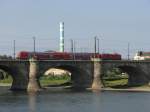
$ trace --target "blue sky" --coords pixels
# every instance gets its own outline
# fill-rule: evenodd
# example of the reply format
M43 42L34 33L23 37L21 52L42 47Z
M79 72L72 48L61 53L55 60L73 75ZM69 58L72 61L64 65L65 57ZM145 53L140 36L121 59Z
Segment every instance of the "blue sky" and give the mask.
M1 54L13 55L13 40L16 40L17 51L24 50L33 50L33 41L32 37L35 36L36 38L36 51L55 50L59 50L59 22L64 20L65 24L65 50L68 51L70 50L70 38L76 41L76 47L77 51L88 51L93 52L93 37L97 35L100 39L100 48L101 52L120 52L125 58L127 55L127 47L128 41L130 44L130 50L132 57L135 52L139 50L150 51L150 0L0 0L0 50Z

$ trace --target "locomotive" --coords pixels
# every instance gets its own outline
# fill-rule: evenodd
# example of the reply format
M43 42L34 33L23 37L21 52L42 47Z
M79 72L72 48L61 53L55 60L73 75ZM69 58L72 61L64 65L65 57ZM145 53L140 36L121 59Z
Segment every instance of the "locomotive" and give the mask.
M91 58L95 58L93 57L98 58L104 60L121 60L121 55L116 53L112 54L103 54L95 53L97 54L93 53L78 53L62 52L34 52L22 51L18 53L17 54L16 58L19 59L23 60L27 60L32 57L36 58L38 60L91 60Z

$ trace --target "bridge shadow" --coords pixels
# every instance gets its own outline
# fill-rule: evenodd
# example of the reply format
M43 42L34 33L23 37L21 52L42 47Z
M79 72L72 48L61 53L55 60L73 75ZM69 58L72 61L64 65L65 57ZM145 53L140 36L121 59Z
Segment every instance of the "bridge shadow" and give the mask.
M11 89L11 85L12 85L14 79L14 75L12 69L10 69L10 68L6 66L1 66L0 64L0 86L6 86L6 87Z
M128 86L138 86L145 85L149 83L149 78L145 72L141 69L137 68L139 67L127 66L120 66L118 67L122 70L121 71L125 72L129 75L128 82Z
M65 89L80 90L78 91L83 90L85 90L87 86L88 83L89 85L89 82L88 82L86 74L87 74L86 71L84 71L83 69L73 66L67 65L63 65L59 66L61 65L58 66L48 67L41 73L39 77L42 77L43 76L45 72L51 68L60 69L66 71L68 71L70 73L69 80L67 82L59 84L50 84L49 86L49 84L45 87L63 87Z
M12 65L8 62L3 65L0 64L0 69L3 70L7 75L8 73L8 79L6 79L5 77L4 82L2 85L6 86L10 86L10 90L17 90L15 91L20 90L26 90L28 81L28 77L27 74L23 74L25 73L29 73L28 72L25 68L20 68L20 64L19 66L16 64ZM10 83L6 85L5 83Z
M125 88L136 87L144 85L147 85L149 82L149 78L142 69L137 68L139 67L127 66L116 66L118 67L113 67L110 69L106 71L105 72L104 76L102 77L102 81L105 87L118 88Z

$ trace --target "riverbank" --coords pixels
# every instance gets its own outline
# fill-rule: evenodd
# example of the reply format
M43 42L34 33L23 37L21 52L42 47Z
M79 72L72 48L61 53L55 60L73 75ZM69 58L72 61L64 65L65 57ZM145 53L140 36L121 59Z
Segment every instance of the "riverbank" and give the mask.
M127 79L123 79L119 80L111 80L113 81L106 80L104 86L105 84L105 87L100 89L103 91L126 91L131 92L129 91L134 92L150 92L150 86L146 85L134 87L131 87L127 86ZM72 83L69 81L71 80L70 77L57 78L59 77L54 78L50 79L52 78L44 78L46 77L42 78L42 80L40 80L40 83L43 88L62 88L66 89L67 87L67 89L71 88ZM11 87L12 81L11 77L8 78L0 81L0 87L9 87L7 88ZM91 89L92 88L88 89L91 90Z
M5 87L10 86L12 85L9 83L0 83L0 86L7 86Z
M108 87L104 88L101 88L102 91L120 91L124 92L122 91L127 92L150 92L150 86L142 86L138 87L134 87L122 88L112 88ZM46 89L60 88L65 89L70 89L71 87L72 86L62 85L58 86L60 85L50 85L48 86L43 87ZM7 83L0 83L0 87L7 87L7 88L11 87L11 84ZM90 87L88 90L92 90Z
M119 88L115 88L107 87L101 88L100 91L111 91L126 92L150 92L150 86L144 85L146 86L133 87ZM53 86L55 85L50 85L45 87L46 89L55 88L69 89L73 89L71 85L65 85L57 86L59 85ZM85 90L90 90L91 92L92 88L88 88L88 89ZM75 88L75 89L79 90L76 88ZM81 90L83 89L78 89ZM99 90L95 90L98 91L99 91Z
M139 87L135 87L123 88L103 88L100 90L105 91L122 91L135 92L150 92L150 86L143 86Z

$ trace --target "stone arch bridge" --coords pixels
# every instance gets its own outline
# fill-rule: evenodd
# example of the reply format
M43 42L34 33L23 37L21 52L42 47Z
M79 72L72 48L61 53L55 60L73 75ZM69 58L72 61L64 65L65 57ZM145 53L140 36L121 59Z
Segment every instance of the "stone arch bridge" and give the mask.
M122 61L124 60L116 61L106 61L95 59L89 60L91 61L69 60L53 60L37 61L33 59L29 60L31 61L15 60L1 60L0 63L0 69L1 69L7 72L12 75L13 80L11 88L13 90L19 90L38 91L40 88L39 77L43 74L50 68L58 68L70 71L71 73L71 79L73 83L73 86L77 88L86 88L99 89L104 86L103 85L101 79L105 73L113 68L118 68L124 72L128 73L129 75L129 79L128 81L130 85L136 85L149 84L150 78L150 62L148 61Z

